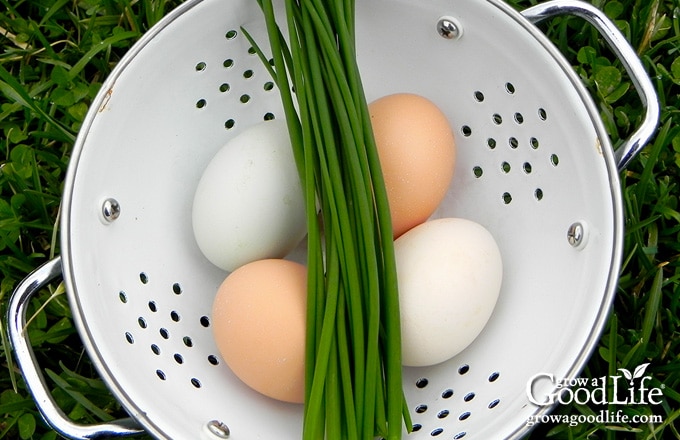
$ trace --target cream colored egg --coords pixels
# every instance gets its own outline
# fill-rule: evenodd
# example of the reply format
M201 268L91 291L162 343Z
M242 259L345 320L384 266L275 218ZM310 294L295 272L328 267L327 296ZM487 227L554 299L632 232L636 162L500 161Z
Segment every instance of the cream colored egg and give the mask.
M446 116L431 100L415 94L399 93L380 98L369 105L370 116L386 187L395 238L428 219L442 201L449 187L454 174L456 151L453 132Z
M219 150L204 170L195 192L192 210L192 224L196 243L205 257L216 266L228 271L232 271L243 264L260 259L285 257L304 238L306 231L304 197L285 121L272 120L259 123L246 129L228 142Z
M426 222L410 230L395 241L402 333L402 361L405 366L427 366L437 364L447 360L465 349L482 331L492 314L500 292L503 271L500 251L491 233L477 222L459 218L443 218Z
M212 315L212 328L216 344L221 355L234 374L253 389L269 397L286 402L302 403L304 399L304 377L306 310L306 267L301 264L281 259L268 259L252 262L240 267L229 275L221 285L214 300Z

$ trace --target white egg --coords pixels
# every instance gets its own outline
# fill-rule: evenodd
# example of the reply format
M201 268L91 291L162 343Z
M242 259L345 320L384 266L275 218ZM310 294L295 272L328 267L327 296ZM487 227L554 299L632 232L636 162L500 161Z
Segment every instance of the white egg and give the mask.
M232 271L246 263L260 259L285 257L304 237L306 232L304 196L285 122L280 120L264 121L248 128L227 142L216 154L205 169L196 189L192 209L192 220L195 239L201 251L210 262L227 271Z
M501 254L496 242L490 232L478 223L460 218L443 218L423 223L410 230L395 241L402 335L402 363L407 366L429 366L448 360L463 350L479 335L491 316L499 295L502 279L502 265Z

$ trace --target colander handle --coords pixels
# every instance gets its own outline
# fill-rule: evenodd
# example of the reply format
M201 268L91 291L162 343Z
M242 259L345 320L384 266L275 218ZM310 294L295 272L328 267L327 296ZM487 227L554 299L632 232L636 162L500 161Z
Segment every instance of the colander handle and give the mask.
M56 404L49 393L44 377L38 368L35 356L25 332L27 307L31 298L43 287L62 276L62 266L60 257L56 257L39 267L26 277L15 289L10 300L8 312L8 326L10 342L14 350L16 360L21 371L25 382L41 414L47 423L61 435L67 438L80 440L106 438L119 438L140 434L144 432L132 418L125 418L107 423L88 425L80 425L70 420Z
M582 18L595 27L611 47L622 63L638 93L646 112L645 117L638 129L615 151L615 156L619 170L623 170L641 150L651 138L659 124L660 110L658 100L654 87L641 61L627 40L614 24L602 11L590 4L580 0L553 0L527 8L520 13L532 23L537 23L557 15L572 15Z

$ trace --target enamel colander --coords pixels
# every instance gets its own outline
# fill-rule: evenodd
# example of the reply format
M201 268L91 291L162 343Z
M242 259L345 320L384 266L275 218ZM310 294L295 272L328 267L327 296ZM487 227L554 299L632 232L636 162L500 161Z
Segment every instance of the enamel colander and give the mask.
M557 386L551 380L530 381L539 373L560 378L577 377L597 343L609 313L617 284L622 248L623 220L619 172L651 137L658 122L658 106L652 85L637 57L615 26L596 8L574 0L555 0L518 12L499 0L365 0L357 2L358 61L368 101L395 92L417 93L434 101L448 117L456 137L458 156L455 176L448 195L434 217L464 217L485 225L498 241L504 263L504 279L498 303L488 324L475 342L453 359L433 367L404 369L404 387L415 429L408 439L517 438L529 432L528 419L547 413L554 405L542 405ZM284 117L277 88L239 28L243 25L265 49L267 40L261 11L253 0L189 0L165 17L142 38L117 65L93 103L77 138L66 179L61 216L61 256L37 269L17 287L10 304L10 337L23 374L44 417L59 433L70 438L118 437L144 432L161 439L300 439L302 406L274 401L252 391L234 376L220 356L213 341L210 312L215 291L226 275L203 258L193 238L190 209L197 181L215 152L233 136L261 120ZM52 400L23 330L28 299L42 286L62 276L77 328L94 366L131 418L101 425L83 426L70 422ZM557 14L576 15L588 21L604 36L634 83L647 114L638 130L615 151L602 125L597 106L567 61L535 24ZM289 258L304 258L299 250Z

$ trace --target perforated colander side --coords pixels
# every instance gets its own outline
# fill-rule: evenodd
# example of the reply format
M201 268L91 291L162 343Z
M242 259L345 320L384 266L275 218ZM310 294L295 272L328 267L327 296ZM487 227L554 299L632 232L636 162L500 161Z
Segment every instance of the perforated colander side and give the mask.
M358 3L359 62L369 100L398 90L419 93L432 99L450 117L459 152L454 181L437 216L460 216L480 222L493 233L501 247L505 268L501 297L488 326L472 346L453 359L432 368L405 368L405 391L417 428L410 438L489 438L510 436L524 431L527 417L541 410L527 402L526 380L541 370L563 376L578 372L598 334L611 301L620 248L621 221L615 165L596 110L573 71L548 48L546 38L505 5L495 1L427 2L416 5L405 1L384 0ZM266 41L260 15L254 2L206 0L185 3L137 46L107 81L79 136L66 183L62 229L65 278L76 324L93 361L123 406L158 438L215 438L206 427L215 419L229 426L232 438L299 438L301 407L273 401L253 392L235 378L221 359L212 340L210 316L212 296L226 274L205 260L194 242L189 213L195 185L214 152L241 130L264 119L283 117L276 88L239 29L243 25L260 41ZM438 35L436 26L441 16L455 17L465 31L459 40L447 40ZM567 232L577 222L587 229L588 242L578 248L569 243ZM121 210L115 221L102 215L102 206L115 200ZM290 258L303 260L304 243Z

